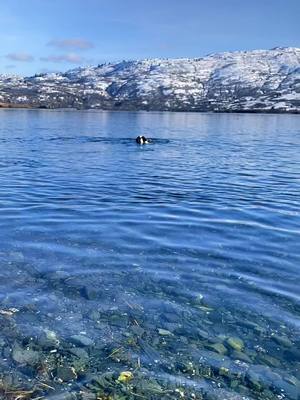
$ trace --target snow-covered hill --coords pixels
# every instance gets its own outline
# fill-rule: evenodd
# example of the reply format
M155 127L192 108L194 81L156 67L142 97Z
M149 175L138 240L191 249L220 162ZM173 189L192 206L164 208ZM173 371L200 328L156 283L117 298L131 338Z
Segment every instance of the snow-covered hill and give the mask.
M25 104L32 106L49 108L66 107L102 109L206 111L261 111L300 112L300 48L276 48L271 50L263 50L214 54L202 58L192 59L150 59L138 61L126 61L76 69L63 73L40 74L33 77L23 78L15 76L0 75L0 103Z

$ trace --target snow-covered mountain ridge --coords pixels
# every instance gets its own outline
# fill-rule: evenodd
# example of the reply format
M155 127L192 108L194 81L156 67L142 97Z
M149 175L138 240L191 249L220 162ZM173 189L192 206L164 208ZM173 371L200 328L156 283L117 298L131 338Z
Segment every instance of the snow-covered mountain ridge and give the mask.
M152 59L104 64L93 67L81 67L62 73L54 73L42 74L24 78L16 76L0 75L0 103L48 108L63 108L68 107L84 109L159 110L192 111L253 111L300 112L300 48L276 48L271 50L262 50L213 54L202 58L190 59Z

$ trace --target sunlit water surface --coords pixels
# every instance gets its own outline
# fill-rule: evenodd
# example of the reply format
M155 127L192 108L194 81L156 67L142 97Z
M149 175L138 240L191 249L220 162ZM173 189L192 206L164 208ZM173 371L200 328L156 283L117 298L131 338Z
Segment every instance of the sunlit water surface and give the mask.
M12 390L36 390L31 397L46 396L65 390L75 398L126 399L193 399L298 399L300 391L300 216L300 116L170 113L131 113L1 110L0 115L0 350L0 397L10 398ZM140 134L153 137L153 144L138 146L133 139ZM120 372L132 371L133 377L121 379Z

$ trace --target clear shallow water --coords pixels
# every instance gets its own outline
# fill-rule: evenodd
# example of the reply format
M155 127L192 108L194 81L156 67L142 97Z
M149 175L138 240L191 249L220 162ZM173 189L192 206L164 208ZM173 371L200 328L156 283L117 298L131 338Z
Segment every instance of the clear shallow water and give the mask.
M27 397L51 396L65 390L75 398L126 399L142 398L153 399L261 399L298 398L300 391L300 291L299 287L300 235L300 131L299 116L218 114L73 112L0 110L0 342L2 354L0 365L0 388L3 398L15 398L16 390L27 390ZM155 139L152 145L140 146L133 140L140 133ZM132 371L133 379L127 382L117 380L122 371Z

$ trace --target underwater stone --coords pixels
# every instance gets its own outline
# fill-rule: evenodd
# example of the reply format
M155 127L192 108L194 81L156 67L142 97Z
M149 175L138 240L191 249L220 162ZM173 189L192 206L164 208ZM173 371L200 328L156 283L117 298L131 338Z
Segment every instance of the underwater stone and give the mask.
M57 366L56 374L57 378L65 382L71 381L77 378L77 375L75 369L71 367L65 366L59 366L58 368Z
M283 390L283 386L286 386L285 391L291 386L286 381L286 385L284 384L281 376L276 372L269 367L261 365L252 365L248 370L246 376L249 382L253 388L260 391L264 389L274 388L279 391Z
M223 355L227 353L227 350L225 346L221 343L216 343L212 344L209 344L205 346L207 348L219 354Z
M165 329L159 328L158 331L159 335L164 336L173 336L172 332L169 332L171 331Z
M174 331L175 334L182 337L187 338L187 337L191 339L195 340L199 339L199 335L198 328L196 327L188 327L188 330L186 327L178 326Z
M70 341L76 345L80 346L81 347L86 347L94 345L94 344L93 340L86 336L82 335L73 335L72 337L71 335Z
M69 277L69 278L64 280L64 282L65 290L70 293L77 294L83 289L82 280L82 278L78 277Z
M133 325L131 328L131 330L134 334L138 336L142 336L145 332L145 330L141 327L137 325Z
M276 368L280 366L280 361L275 358L270 356L266 354L260 354L258 358L260 362L264 363L269 366L271 367L275 367Z
M290 341L288 337L285 336L273 335L271 337L275 342L281 346L288 347L288 348L293 346L292 342Z
M38 339L38 345L46 349L56 348L59 346L59 342L60 343L56 334L54 331L46 330L40 335L40 336Z
M12 352L12 357L15 362L22 364L27 364L33 366L39 363L40 359L40 355L39 352L28 349L25 349L19 346L20 345L15 345Z
M120 328L127 328L128 322L127 317L122 315L116 314L112 314L114 315L110 316L109 323L114 326L116 326Z
M8 400L8 398L12 400L12 399L17 400L16 396L7 396L8 392L4 395L2 390L5 388L9 389L22 390L24 391L33 389L32 388L32 384L28 376L25 376L21 371L17 370L15 370L12 376L11 371L5 371L3 375L2 370L1 372L1 381L0 379L1 386L0 384L1 389L0 396L1 400ZM24 400L26 399L21 399Z
M153 395L157 395L155 396L161 395L164 393L164 389L158 384L158 382L152 379L150 380L141 379L135 386L136 386L136 388L144 393L149 394L151 393L151 399L154 398ZM159 397L154 397L157 398Z
M254 330L257 331L264 331L264 328L263 328L256 323L255 323L251 321L245 320L240 320L242 321L238 321L238 323L239 325L248 329Z
M198 329L197 332L200 338L206 340L208 340L210 337L209 333L202 329Z
M283 393L282 392L291 400L298 400L300 395L300 390L295 386L281 379L276 381L272 383L279 393Z
M262 387L261 379L260 375L253 370L252 369L249 369L248 373L247 371L247 379L249 382L251 386L254 390L259 391L263 390L263 385Z
M106 389L112 385L115 381L118 378L116 377L114 372L106 372L101 375L97 376L95 375L91 377L91 383L92 385L96 385L102 388Z
M76 348L72 348L68 350L70 353L76 356L81 359L88 359L89 357L88 353L82 348L78 348L74 347Z
M173 313L164 313L162 316L163 319L168 322L173 323L177 323L179 318L178 315L177 315Z
M176 329L178 326L178 324L176 323L167 323L167 322L162 325L164 325L164 329L169 331L173 333Z
M88 316L91 320L96 321L98 321L100 319L100 315L101 316L99 311L95 310L93 310L93 312L92 310Z
M88 300L94 300L96 299L98 295L98 291L95 288L91 287L85 286L81 288L80 292L82 296Z
M229 337L227 340L227 344L233 349L238 351L242 351L244 347L244 344L242 340L236 337Z
M249 356L246 354L242 352L235 350L234 350L231 355L231 357L237 360L243 361L247 363L251 363L252 362Z

